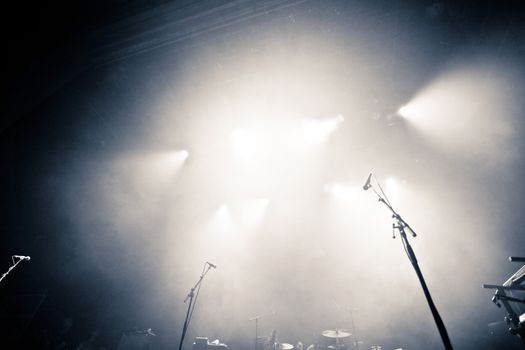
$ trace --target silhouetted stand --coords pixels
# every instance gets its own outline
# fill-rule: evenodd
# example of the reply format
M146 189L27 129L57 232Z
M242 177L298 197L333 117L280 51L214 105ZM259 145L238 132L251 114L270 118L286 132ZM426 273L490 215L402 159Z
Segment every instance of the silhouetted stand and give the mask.
M445 349L452 350L453 348L445 326L437 309L433 301L430 293L418 264L416 256L407 238L405 228L412 232L412 236L415 237L416 235L415 231L403 220L399 214L397 214L390 204L384 199L374 190L374 191L379 198L379 201L386 205L392 213L392 217L397 221L393 225L393 229L397 229L400 235L404 247L408 257L417 275L436 324L443 342Z
M189 293L184 301L186 303L189 298L188 306L184 323L180 341L178 350L182 350L184 339L186 335L191 319L195 305L194 303L195 291L201 284L205 276L209 271L212 266L206 263L207 268L206 268L193 288L191 288Z
M4 278L6 278L9 273L23 260L29 260L29 257L20 259L19 256L12 256L13 261L13 265L9 267L9 268L0 278L0 282L2 282ZM18 259L16 262L14 261L15 257Z

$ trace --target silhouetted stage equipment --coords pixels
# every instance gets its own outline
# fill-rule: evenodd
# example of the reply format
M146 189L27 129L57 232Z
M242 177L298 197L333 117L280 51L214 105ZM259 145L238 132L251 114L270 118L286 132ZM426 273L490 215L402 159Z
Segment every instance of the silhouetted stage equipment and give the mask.
M121 338L118 346L117 350L148 350L152 349L153 341L156 335L151 328L145 330L135 330L124 333Z
M193 345L192 350L224 350L228 349L227 345L226 345L222 343L217 339L211 342L210 343L207 337L196 337L194 342Z
M295 349L293 345L288 343L272 343L269 341L269 337L263 336L259 336L257 340L256 346L256 350L291 350Z
M294 345L287 343L282 343L278 340L277 335L277 331L273 329L269 336L257 336L255 343L255 350L293 350L295 349ZM249 320L251 321L253 320L258 321L256 320L262 316L257 316ZM275 314L274 312L271 314ZM266 315L261 315L264 316Z
M198 295L200 291L201 284L204 278L211 268L215 269L217 266L207 261L204 265L203 270L197 282L190 290L190 291L184 301L185 304L189 300L185 319L179 345L179 350L182 350L185 337L190 324Z
M334 330L326 330L322 332L320 337L318 343L309 346L306 350L348 350L353 348L350 343L350 339L352 335L348 330L342 329L336 329Z
M500 308L502 304L506 310L507 315L504 319L509 327L509 332L525 340L525 313L519 314L518 304L525 304L524 291L525 293L525 286L521 283L525 281L525 265L524 265L501 285L483 284L483 288L490 289L495 289L496 291L492 299L493 302ZM525 262L525 257L509 257L509 261L514 262Z
M327 338L334 339L339 339L346 338L351 336L351 333L350 333L345 330L338 329L334 330L326 330L322 332L322 336Z
M370 173L363 187L365 191L371 188L378 198L379 202L384 204L390 211L394 220L392 227L393 231L393 238L395 238L396 229L399 234L405 251L410 262L411 263L418 278L434 320L439 332L445 349L452 350L453 347L444 323L434 303L418 262L416 255L408 239L406 232L411 233L412 237L417 237L416 233L406 221L396 212L388 199L379 182L373 173ZM381 193L376 190L372 184L372 178L374 178L378 186Z

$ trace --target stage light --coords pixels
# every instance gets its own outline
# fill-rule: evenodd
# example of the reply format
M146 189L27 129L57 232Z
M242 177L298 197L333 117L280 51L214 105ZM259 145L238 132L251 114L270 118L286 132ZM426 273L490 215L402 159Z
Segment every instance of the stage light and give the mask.
M183 151L180 151L181 156L185 161L189 156L189 152L186 150L182 150Z
M412 105L404 105L399 108L397 113L401 116L407 118L414 117L416 113Z
M189 156L189 152L186 150L179 150L181 151L168 152L165 156L165 161L167 164L171 164L172 166L179 167L184 164L184 163Z
M219 236L225 238L232 236L233 232L233 223L230 212L229 208L226 204L222 204L216 209L211 218L208 224L207 230L209 234Z
M398 114L404 117L410 125L426 136L427 141L445 150L467 155L471 160L473 156L482 157L498 162L518 156L512 149L512 143L513 129L510 122L510 117L519 98L513 93L502 93L506 86L513 84L504 79L505 74L503 68L501 76L494 72L494 79L487 81L484 67L469 66L465 65L456 67L438 77L418 93L405 105L399 109Z
M344 120L343 116L339 114L335 117L323 120L309 120L305 122L303 128L305 140L308 144L320 144L326 141L328 138L337 128Z

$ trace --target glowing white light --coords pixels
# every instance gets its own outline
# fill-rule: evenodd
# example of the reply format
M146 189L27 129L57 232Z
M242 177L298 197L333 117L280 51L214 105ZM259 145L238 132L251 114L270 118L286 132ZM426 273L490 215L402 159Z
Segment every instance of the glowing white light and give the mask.
M352 187L335 183L337 184L327 184L324 186L324 190L332 195L337 199L342 200L350 200L354 198L355 198L356 193L356 189Z
M509 116L512 112L517 100L513 94L502 93L503 89L511 83L506 81L505 74L493 74L494 79L486 81L486 68L468 65L455 67L437 78L425 88L414 96L408 104L400 108L398 113L406 119L414 127L423 133L428 141L447 150L464 152L468 157L479 156L495 161L508 160L518 155L510 150L502 151L505 147L512 148L512 138L514 131L511 125ZM500 68L504 73L505 68Z
M235 155L243 159L248 159L254 156L256 151L257 145L256 137L254 133L249 130L241 128L237 128L232 131L230 135L230 140L232 145L234 149Z
M181 157L185 160L189 157L189 152L186 150L181 150L180 153L181 153Z
M386 188L390 190L395 190L399 189L399 183L397 179L393 177L390 177L385 180Z
M227 216L229 212L228 207L226 204L223 204L219 206L216 212L216 216L222 218L226 217Z
M401 181L394 177L388 177L385 181L385 190L386 194L390 200L395 202L398 204L402 201L404 196L403 195L405 189L404 186L404 181Z
M208 232L213 235L219 235L224 238L232 235L233 229L233 224L229 208L226 204L221 204L216 210L213 214L208 224Z
M181 151L177 151L166 153L164 162L165 160L166 165L170 165L175 167L179 167L184 164L184 163L189 156L189 152L186 150L179 150Z
M344 120L343 116L339 114L339 115L333 118L328 119L324 120L310 120L305 122L304 127L304 136L307 143L312 144L320 144L326 141L328 138L337 128Z
M410 105L405 105L399 108L398 113L401 116L407 118L412 118L418 115L418 113L414 106L409 104Z

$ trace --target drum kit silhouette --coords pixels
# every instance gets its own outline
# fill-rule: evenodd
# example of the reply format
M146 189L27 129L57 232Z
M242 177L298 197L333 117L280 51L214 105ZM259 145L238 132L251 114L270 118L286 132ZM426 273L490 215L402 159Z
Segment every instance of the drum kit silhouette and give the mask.
M316 343L310 345L305 349L310 350L359 350L356 342L351 341L352 335L348 330L342 329L335 329L333 330L328 330L322 331ZM303 344L299 342L295 345L288 343L280 343L276 335L277 333L274 329L269 336L258 336L256 340L255 350L303 350L304 348Z

